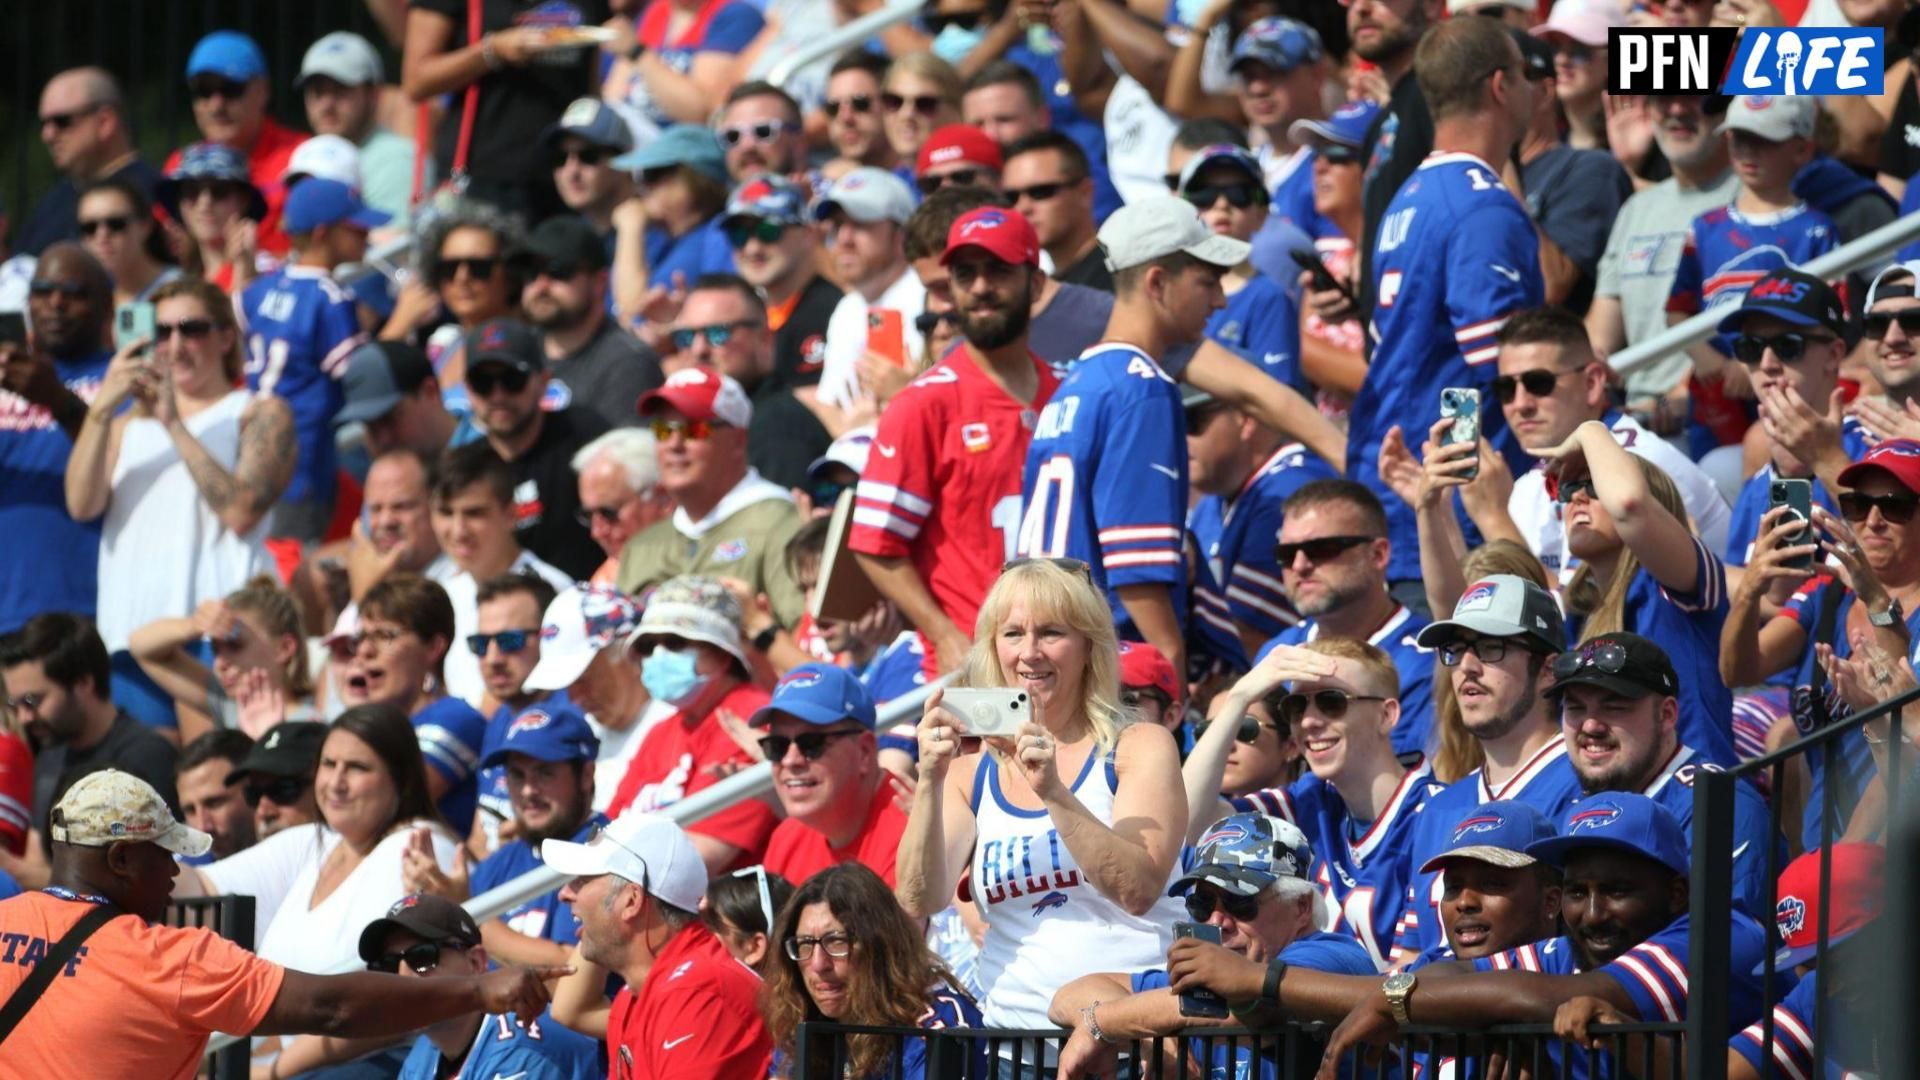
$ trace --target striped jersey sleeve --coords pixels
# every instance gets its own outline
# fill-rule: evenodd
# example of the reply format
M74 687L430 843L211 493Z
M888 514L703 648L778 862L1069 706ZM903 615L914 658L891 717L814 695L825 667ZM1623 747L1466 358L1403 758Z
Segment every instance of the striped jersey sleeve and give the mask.
M934 505L937 419L924 407L932 402L929 395L903 394L895 398L881 416L868 461L857 486L850 547L856 552L885 557L904 557L917 539Z
M1497 333L1509 317L1538 303L1528 287L1538 276L1537 240L1520 204L1510 200L1491 202L1472 213L1456 229L1447 242L1446 306L1460 354L1469 365L1490 364L1498 354Z
M1818 973L1801 981L1795 989L1775 1005L1772 1012L1773 1039L1771 1049L1774 1074L1787 1080L1819 1080L1823 1071L1815 1067L1813 1054L1814 1007ZM1730 1049L1741 1056L1762 1076L1767 1075L1768 1051L1763 1021L1755 1021L1736 1034L1730 1044Z
M1183 547L1188 496L1184 431L1149 422L1155 403L1150 397L1137 406L1131 402L1117 410L1101 430L1102 442L1093 455L1092 501L1099 560L1110 586L1184 581Z
M1688 978L1686 963L1688 952L1688 933L1686 920L1677 921L1598 970L1617 980L1636 1005L1636 1015L1641 1020L1651 1022L1684 1020L1687 1008Z

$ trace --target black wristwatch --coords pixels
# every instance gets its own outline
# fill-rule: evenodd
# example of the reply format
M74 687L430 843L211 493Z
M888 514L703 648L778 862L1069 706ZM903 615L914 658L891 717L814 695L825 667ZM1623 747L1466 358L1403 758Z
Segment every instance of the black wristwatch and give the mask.
M750 640L751 646L757 651L763 653L767 652L777 639L781 629L778 623L774 623L752 636Z

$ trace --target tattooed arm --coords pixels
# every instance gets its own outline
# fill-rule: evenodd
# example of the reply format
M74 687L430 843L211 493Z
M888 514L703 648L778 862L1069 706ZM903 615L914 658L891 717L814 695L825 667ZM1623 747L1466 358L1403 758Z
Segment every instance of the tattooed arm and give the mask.
M237 461L231 472L215 460L176 416L167 423L168 432L204 499L228 529L241 536L255 529L290 483L297 449L291 412L284 399L264 393L248 405L242 416Z

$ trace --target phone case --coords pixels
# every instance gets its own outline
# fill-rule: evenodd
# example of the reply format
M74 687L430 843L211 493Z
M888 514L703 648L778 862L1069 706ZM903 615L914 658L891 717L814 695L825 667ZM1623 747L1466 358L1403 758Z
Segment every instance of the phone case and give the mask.
M942 706L962 719L968 736L1011 736L1032 717L1031 700L1025 691L1008 688L949 688L943 695Z
M907 369L911 366L905 350L904 329L904 320L901 312L890 309L870 309L868 313L868 328L867 349L883 356L896 366Z
M1478 389L1449 387L1441 391L1441 417L1454 419L1454 423L1442 436L1442 445L1450 445L1463 442L1476 443L1479 437L1479 421L1480 395ZM1477 457L1474 466L1464 474L1468 479L1476 477L1478 473Z

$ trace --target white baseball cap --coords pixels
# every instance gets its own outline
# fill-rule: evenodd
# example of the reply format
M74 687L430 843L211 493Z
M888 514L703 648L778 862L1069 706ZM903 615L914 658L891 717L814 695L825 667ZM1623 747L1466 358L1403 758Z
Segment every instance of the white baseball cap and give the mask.
M544 612L540 634L540 659L525 681L527 689L557 691L573 686L601 650L624 639L640 621L640 609L628 595L608 586L580 584L559 593Z
M1785 96L1745 95L1733 97L1721 126L1721 132L1744 131L1771 142L1781 142L1793 137L1812 138L1818 111L1817 98L1810 96Z
M50 836L54 842L101 848L116 842L151 842L174 854L192 857L202 856L211 848L211 835L178 822L160 794L150 784L127 772L107 768L82 777L70 787L53 810Z
M343 136L327 134L309 137L293 151L283 172L282 181L289 187L300 179L313 178L337 181L357 191L363 186L358 147Z
M890 171L871 166L862 166L849 171L832 184L813 208L813 220L824 222L833 210L838 209L856 222L868 224L885 220L904 225L916 207L914 194L905 181Z
M587 844L547 838L541 845L541 857L547 866L570 877L590 877L611 874L638 885L661 901L687 912L698 911L707 889L708 873L699 853L686 832L672 820L657 814L629 813L599 830Z
M1216 233L1200 220L1198 210L1186 200L1169 194L1132 201L1111 215L1098 231L1097 240L1106 253L1106 264L1111 271L1125 270L1181 251L1211 265L1228 268L1240 265L1252 250L1249 243Z
M365 38L351 32L335 31L318 39L305 53L295 87L301 86L311 77L322 76L346 86L355 87L384 83L383 65L376 50Z

